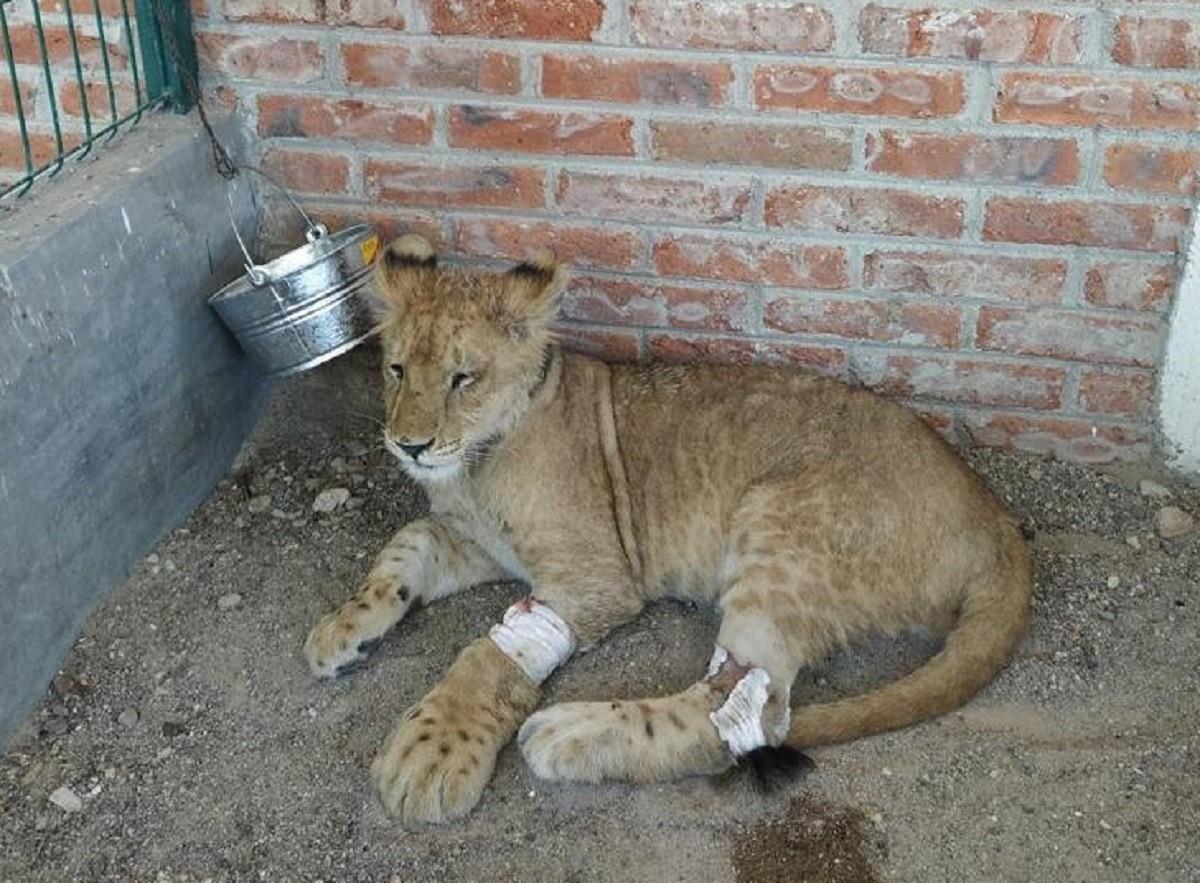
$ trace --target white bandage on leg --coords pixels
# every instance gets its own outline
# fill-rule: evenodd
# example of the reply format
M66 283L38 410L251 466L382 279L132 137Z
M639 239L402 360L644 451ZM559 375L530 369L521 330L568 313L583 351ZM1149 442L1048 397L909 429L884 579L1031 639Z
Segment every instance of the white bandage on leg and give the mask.
M762 668L750 668L732 689L722 706L709 715L720 737L727 745L735 757L749 753L768 744L762 725L762 713L768 699L769 674ZM717 646L709 666L706 680L713 678L724 665L728 658L727 650Z
M492 627L489 636L502 652L514 661L533 682L540 684L559 666L571 656L575 649L575 640L568 625L549 607L529 596L508 608L501 623Z

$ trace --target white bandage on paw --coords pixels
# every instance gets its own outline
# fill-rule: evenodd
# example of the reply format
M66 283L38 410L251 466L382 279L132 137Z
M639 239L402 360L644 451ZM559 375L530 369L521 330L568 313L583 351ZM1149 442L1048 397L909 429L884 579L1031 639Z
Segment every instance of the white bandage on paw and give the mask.
M533 682L540 684L559 666L571 656L575 649L575 640L568 625L549 607L529 596L508 608L501 623L492 627L489 636L502 652L514 661Z
M735 684L722 706L708 715L719 735L735 757L747 754L768 744L762 725L762 714L768 699L769 674L762 668L751 668ZM727 650L717 645L705 679L709 680L719 673L728 658Z

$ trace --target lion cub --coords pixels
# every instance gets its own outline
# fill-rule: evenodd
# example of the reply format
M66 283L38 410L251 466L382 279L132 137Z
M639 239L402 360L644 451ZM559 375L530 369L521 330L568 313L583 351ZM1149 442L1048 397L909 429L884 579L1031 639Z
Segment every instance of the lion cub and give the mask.
M911 413L870 393L816 375L773 367L615 366L558 349L551 327L565 274L550 259L523 263L504 274L442 269L426 241L408 235L392 243L378 264L387 447L429 494L432 515L404 526L382 550L359 592L314 627L304 648L314 674L327 678L356 665L417 601L430 602L476 583L515 578L529 583L533 598L509 610L505 623L465 648L439 684L403 716L370 769L385 808L405 822L438 821L464 815L479 801L501 749L517 731L520 750L537 776L555 780L644 782L724 770L740 757L849 739L903 726L955 708L979 690L1003 667L1029 616L1031 565L1018 529L983 484L942 440ZM632 702L567 702L535 713L541 680L576 648L586 648L640 612L647 601L665 596L716 603L723 617L709 672L681 694ZM872 693L826 704L790 709L788 692L799 670L866 632L894 632L920 623L945 629L945 647L922 668Z

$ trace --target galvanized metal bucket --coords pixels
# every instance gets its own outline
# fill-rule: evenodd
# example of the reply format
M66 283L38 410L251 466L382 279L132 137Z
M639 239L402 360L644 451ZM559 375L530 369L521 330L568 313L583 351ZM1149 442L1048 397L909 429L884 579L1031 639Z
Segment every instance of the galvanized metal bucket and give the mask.
M313 223L288 194L288 198L305 221L307 243L264 265L255 265L234 224L235 235L246 259L246 273L207 299L247 352L269 376L281 377L307 370L335 358L368 338L375 329L375 320L359 292L369 283L379 244L378 234L370 225L356 225L331 235L323 225Z

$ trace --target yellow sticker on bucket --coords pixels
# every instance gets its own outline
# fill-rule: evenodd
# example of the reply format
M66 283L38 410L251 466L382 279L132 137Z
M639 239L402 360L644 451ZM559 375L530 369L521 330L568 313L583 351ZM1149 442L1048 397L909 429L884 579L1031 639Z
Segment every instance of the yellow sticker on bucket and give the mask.
M364 263L369 265L373 260L378 250L379 242L378 234L374 234L361 244L361 252Z

